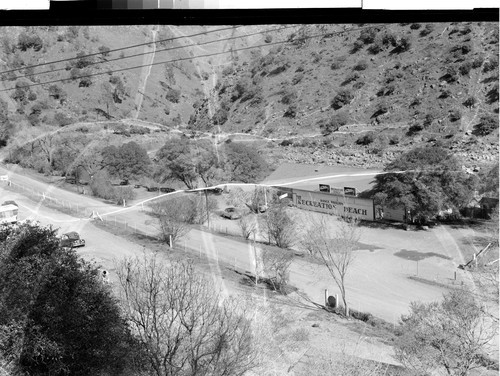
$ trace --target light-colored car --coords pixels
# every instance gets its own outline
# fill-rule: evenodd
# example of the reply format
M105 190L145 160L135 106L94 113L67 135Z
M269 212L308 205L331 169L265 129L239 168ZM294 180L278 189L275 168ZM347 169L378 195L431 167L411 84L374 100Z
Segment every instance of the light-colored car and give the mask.
M235 220L236 219L240 219L242 216L241 212L236 208L234 207L228 207L222 212L221 216L224 218Z

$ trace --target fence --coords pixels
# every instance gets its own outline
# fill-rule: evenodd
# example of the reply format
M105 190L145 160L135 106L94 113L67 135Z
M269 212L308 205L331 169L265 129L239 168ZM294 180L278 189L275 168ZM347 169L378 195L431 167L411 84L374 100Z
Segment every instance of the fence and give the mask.
M81 217L86 217L90 215L89 211L82 205L68 201L57 199L48 195L44 192L40 192L28 187L21 184L15 183L10 180L4 189L20 193L36 203L44 206L50 208L55 209L64 213Z

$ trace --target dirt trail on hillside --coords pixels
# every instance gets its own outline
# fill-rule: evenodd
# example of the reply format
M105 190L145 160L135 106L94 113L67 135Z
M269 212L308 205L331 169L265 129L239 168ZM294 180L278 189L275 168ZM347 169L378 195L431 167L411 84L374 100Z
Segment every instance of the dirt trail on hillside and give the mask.
M152 65L154 61L156 48L156 35L158 31L158 27L156 26L151 30L152 38L152 42L144 46L144 52L141 73L140 79L137 92L135 98L135 112L132 117L135 119L138 119L141 109L144 96L145 89L147 84L147 80L150 74Z

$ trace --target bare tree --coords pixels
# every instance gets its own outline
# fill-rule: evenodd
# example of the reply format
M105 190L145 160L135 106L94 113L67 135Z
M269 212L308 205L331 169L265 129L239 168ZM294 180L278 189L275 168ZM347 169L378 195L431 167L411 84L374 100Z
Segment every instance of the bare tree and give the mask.
M269 243L274 242L279 248L289 248L293 246L297 240L296 235L296 223L294 219L287 211L286 205L279 203L272 205L266 213L264 214L262 224Z
M190 229L189 220L190 213L192 206L189 200L173 198L169 200L160 202L154 202L150 204L153 215L157 218L160 232L160 240L169 242L169 246L173 246L176 241L189 233Z
M326 266L331 276L337 285L341 293L345 311L345 315L349 316L349 310L346 298L346 289L345 285L348 272L355 259L355 251L360 235L356 220L345 220L339 219L339 226L332 239L328 228L326 215L322 215L319 219L315 217L311 217L310 221L311 225L305 235L302 244L307 249Z
M248 240L252 234L254 234L257 228L255 219L252 216L246 215L242 217L242 218L238 220L238 224L241 230L242 234L243 237Z
M245 316L245 309L232 299L223 299L219 291L212 282L202 277L194 268L192 264L185 262L166 263L161 261L157 255L121 261L117 267L121 296L126 316L133 332L146 351L151 374L161 376L188 375L242 375L257 366L251 323Z
M487 366L493 362L488 359L487 354L498 329L497 325L489 316L484 313L485 309L475 297L473 293L467 290L453 290L443 295L443 301L426 304L418 302L413 302L410 307L410 314L402 317L402 334L395 343L396 357L406 366L416 371L420 374L427 374L431 371L454 376L467 376L471 370Z
M290 251L282 249L277 249L265 248L261 254L263 271L267 277L274 290L284 292L289 280L289 270L293 257L293 253Z

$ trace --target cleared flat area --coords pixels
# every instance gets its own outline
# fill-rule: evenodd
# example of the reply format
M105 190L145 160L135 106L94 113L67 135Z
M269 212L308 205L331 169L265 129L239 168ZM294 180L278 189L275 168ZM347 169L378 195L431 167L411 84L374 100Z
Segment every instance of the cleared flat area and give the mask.
M285 186L311 190L319 190L319 184L327 184L333 187L354 187L360 192L371 188L376 175L382 170L356 168L354 167L309 165L301 164L283 163L261 183L268 184L285 185Z

